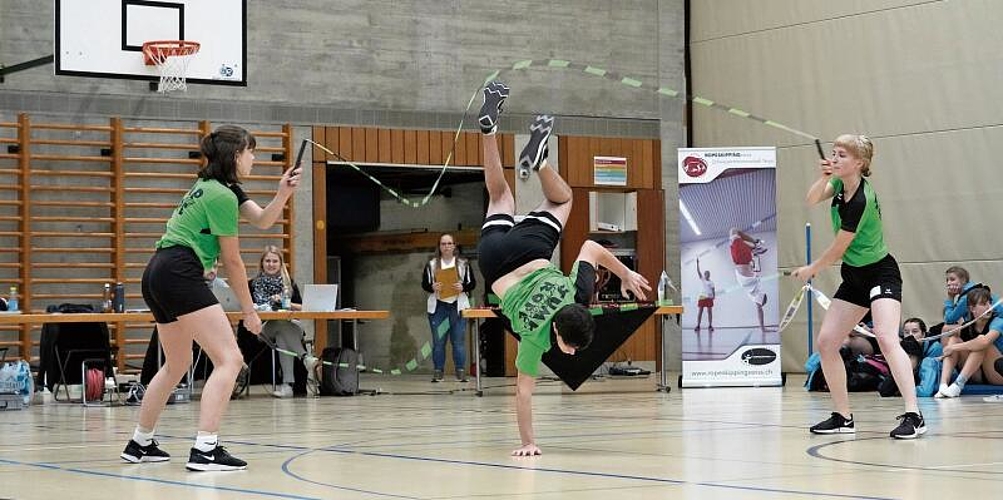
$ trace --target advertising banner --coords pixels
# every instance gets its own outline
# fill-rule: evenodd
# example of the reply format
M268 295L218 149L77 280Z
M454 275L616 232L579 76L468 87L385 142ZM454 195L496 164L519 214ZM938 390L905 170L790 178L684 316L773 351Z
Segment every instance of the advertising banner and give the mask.
M779 322L776 220L776 152L774 147L678 149L681 258L681 290L684 313L682 319L682 387L781 385L780 338L777 327Z

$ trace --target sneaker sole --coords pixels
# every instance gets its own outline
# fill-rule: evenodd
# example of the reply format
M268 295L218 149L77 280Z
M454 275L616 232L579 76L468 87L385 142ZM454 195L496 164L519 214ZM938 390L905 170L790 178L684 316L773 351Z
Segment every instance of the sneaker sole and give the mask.
M170 461L170 457L153 457L149 456L137 457L129 455L122 453L119 457L127 462L132 463L150 463Z
M190 471L204 472L211 471L233 471L246 469L246 465L242 466L234 466L212 463L208 464L194 463L190 462L186 464L186 469Z
M838 428L840 429L827 430L823 430L809 429L810 433L815 434L823 435L840 434L855 434L855 428Z
M483 133L485 128L497 130L498 117L501 112L501 107L509 95L509 89L502 84L502 89L493 88L485 93L485 98L479 113L478 121ZM484 120L487 119L487 124Z
M532 169L534 170L538 169L543 150L547 147L547 143L552 133L554 124L554 118L547 115L541 115L542 117L535 120L530 128L531 134L530 138L520 155L519 164L520 176Z
M925 427L916 428L914 433L910 435L892 435L891 437L904 440L915 439L923 435L927 432L927 428Z

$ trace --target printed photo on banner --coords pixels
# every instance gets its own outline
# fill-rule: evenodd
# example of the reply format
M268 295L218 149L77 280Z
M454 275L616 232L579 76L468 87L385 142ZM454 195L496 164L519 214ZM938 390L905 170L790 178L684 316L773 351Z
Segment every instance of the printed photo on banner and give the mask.
M706 386L777 385L781 384L776 222L776 148L759 148L717 148L683 149L678 150L681 258L682 336L683 387Z

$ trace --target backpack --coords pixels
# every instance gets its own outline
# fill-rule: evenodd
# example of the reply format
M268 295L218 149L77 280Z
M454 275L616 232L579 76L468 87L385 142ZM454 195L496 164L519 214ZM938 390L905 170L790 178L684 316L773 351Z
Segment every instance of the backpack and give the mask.
M353 348L329 347L324 349L321 355L322 366L320 368L320 396L351 396L357 394L359 390L358 354Z
M873 355L861 355L854 359L846 363L847 373L847 387L849 392L857 392L874 391L878 390L881 384L885 379L890 378L890 371L889 366L883 355L879 354Z
M827 392L828 390L821 367L820 352L814 352L808 359L805 364L805 369L807 376L804 386L807 391L818 391Z
M860 355L854 356L847 351L841 353L846 371L847 390L851 392L877 391L884 380L891 380L890 372L886 359L881 355ZM805 364L808 377L805 384L806 390L828 392L829 388L822 371L818 353L814 353Z

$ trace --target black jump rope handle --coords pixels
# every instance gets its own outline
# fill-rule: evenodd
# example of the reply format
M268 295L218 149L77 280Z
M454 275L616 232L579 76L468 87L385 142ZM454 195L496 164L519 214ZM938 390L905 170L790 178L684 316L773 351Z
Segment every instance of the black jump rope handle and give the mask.
M826 157L823 150L821 143L819 139L815 139L815 143L817 150L818 153L821 160L826 160Z
M305 149L308 141L304 139L301 143L296 159L296 161L293 166L293 168L300 168Z
M302 160L308 141L305 138L301 143L296 159L296 161L292 167L291 171L301 172L302 170L301 164Z

